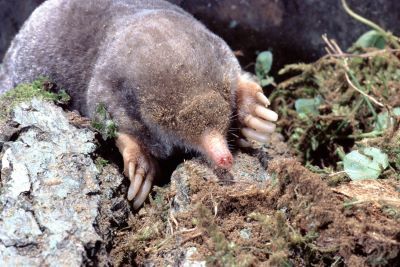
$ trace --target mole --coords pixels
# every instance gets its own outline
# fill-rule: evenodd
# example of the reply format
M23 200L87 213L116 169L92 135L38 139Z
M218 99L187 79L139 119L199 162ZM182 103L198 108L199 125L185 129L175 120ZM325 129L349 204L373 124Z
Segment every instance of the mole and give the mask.
M254 140L263 143L268 142L268 134L274 131L277 114L268 108L269 102L258 83L247 73L243 71L229 46L220 38L189 14L177 6L162 0L47 0L34 11L14 39L5 56L0 76L0 93L8 90L20 83L30 82L40 77L46 77L68 92L71 97L71 108L80 111L82 115L93 118L99 103L104 105L118 126L117 134L115 138L116 145L123 158L124 168L123 173L131 180L127 195L135 208L139 208L147 198L155 178L159 172L158 161L171 155L175 149L200 152L214 167L229 170L233 163L233 157L228 145L227 136L233 117L238 121L240 130L239 144L247 145Z

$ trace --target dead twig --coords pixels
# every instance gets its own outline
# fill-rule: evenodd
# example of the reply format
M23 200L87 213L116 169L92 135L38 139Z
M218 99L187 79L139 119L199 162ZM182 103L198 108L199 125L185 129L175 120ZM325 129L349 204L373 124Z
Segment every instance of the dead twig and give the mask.
M174 229L172 224L169 218L167 220L169 228L170 228L171 235L175 234L174 233Z
M361 94L366 97L370 100L377 105L381 107L384 107L384 105L371 96L367 94L363 91L355 86L351 81L347 73L345 73L345 76L346 80L350 86L352 88Z
M203 235L203 233L202 232L199 232L195 233L192 235L184 239L180 244L181 245L182 245L193 239L194 239Z
M391 53L395 53L400 52L400 49L382 49L374 51L373 51L361 54L353 54L345 53L339 54L335 53L331 53L330 56L338 58L344 58L342 57L349 58L368 58L373 57L380 54Z
M346 80L350 87L361 94L375 104L381 107L384 107L384 104L381 103L373 97L369 95L362 90L357 87L351 80L348 73L352 72L351 71L348 64L348 58L344 57L343 58L343 65L345 69L346 70L345 75ZM341 49L338 45L335 40L329 39L328 39L326 35L323 35L322 38L327 45L326 51L327 51L330 57L334 54L339 55L344 55L343 51Z

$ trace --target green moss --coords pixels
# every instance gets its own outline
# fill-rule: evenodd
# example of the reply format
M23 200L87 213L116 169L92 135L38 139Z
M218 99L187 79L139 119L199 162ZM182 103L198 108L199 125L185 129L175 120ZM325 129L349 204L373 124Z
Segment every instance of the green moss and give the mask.
M297 266L292 257L292 251L302 252L304 256L314 259L319 258L315 251L313 251L313 241L318 237L318 233L311 231L304 236L289 223L284 213L279 210L270 215L257 212L253 212L248 215L248 218L255 221L262 227L263 233L263 238L268 241L263 246L262 250L269 255L268 259L267 266Z
M101 157L97 157L95 161L95 164L97 168L101 173L103 169L108 163L109 165L109 161Z
M69 102L70 98L66 92L62 90L58 93L51 92L50 90L54 85L47 79L43 78L39 78L39 79L31 83L22 84L0 96L0 122L7 120L13 108L18 104L32 99L37 98L61 104L65 104Z
M99 131L103 138L105 140L116 137L117 129L117 124L112 120L111 116L107 110L105 104L100 102L96 108L96 111L94 119L92 121L92 127Z
M162 223L160 222L156 222L155 224L147 226L143 228L142 228L134 235L137 242L141 242L150 240L159 236L160 232L162 228Z
M240 248L235 242L228 240L224 234L219 228L215 221L211 211L202 205L197 205L197 218L196 222L198 227L202 229L209 238L212 243L212 255L206 257L207 265L214 266L226 266L241 267L250 266L254 259L251 255L241 253Z
M277 89L270 97L274 110L280 114L280 118L278 130L286 137L293 152L308 166L317 166L321 168L328 168L333 172L338 172L343 170L341 163L343 155L354 149L354 145L360 141L382 136L391 131L390 127L376 131L380 116L389 109L393 111L398 105L398 91L400 75L400 60L393 51L372 49L360 50L345 59L341 57L326 56L311 64L296 64L287 66L279 72L287 75L293 72L294 76L280 83ZM299 108L300 104L309 108L314 112L303 113ZM363 94L378 100L384 107L375 103ZM359 53L366 54L371 53L371 56L364 56ZM303 104L312 103L311 108ZM317 104L315 99L322 99ZM354 86L359 89L355 91Z

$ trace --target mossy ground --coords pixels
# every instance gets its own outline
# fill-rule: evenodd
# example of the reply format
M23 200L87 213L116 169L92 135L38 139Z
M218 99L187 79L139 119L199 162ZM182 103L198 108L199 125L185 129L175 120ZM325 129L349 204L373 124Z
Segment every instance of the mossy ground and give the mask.
M312 64L301 64L291 65L282 70L281 74L295 73L295 76L281 83L271 97L275 108L281 116L278 126L292 148L294 154L307 165L312 165L333 170L341 170L341 161L344 155L363 142L368 138L381 137L387 135L396 130L397 123L393 120L392 129L381 129L379 116L385 112L392 114L394 109L400 106L400 60L396 52L388 50L367 49L357 51L357 53L340 56L326 56ZM313 99L318 97L322 102L315 105L315 113L302 113L295 107L297 99ZM397 141L393 140L392 147L399 146ZM353 84L357 86L364 94L354 89ZM393 116L394 120L399 120L398 116ZM373 103L375 99L379 104Z
M185 168L192 171L190 182L192 207L188 211L172 214L168 211L175 193L167 188L158 190L155 199L130 220L129 229L125 229L116 241L116 255L119 263L137 263L154 262L159 265L172 264L176 263L176 259L172 258L171 251L183 251L187 248L196 247L197 253L193 259L205 260L208 266L373 266L394 266L400 259L400 227L399 203L389 203L384 196L384 186L398 198L399 181L390 179L382 180L375 185L379 189L373 193L369 192L370 199L358 201L354 198L362 194L362 187L353 185L361 191L352 196L343 188L330 187L319 175L311 172L294 158L278 158L269 163L269 170L275 176L268 184L261 186L235 183L228 186L206 180L187 162Z
M177 259L173 257L191 247L196 247L197 253L192 258L205 261L210 266L397 266L400 261L400 178L400 139L399 118L395 116L390 127L376 131L377 115L400 106L400 58L394 51L369 49L348 56L347 64L358 86L384 106L376 105L349 85L345 75L349 71L343 64L343 57L327 56L312 64L292 65L282 72L295 71L296 75L281 83L272 97L274 107L281 116L279 129L289 145L294 157L276 157L268 163L268 171L273 177L267 184L232 183L228 185L210 181L188 161L183 166L190 174L189 184L191 208L185 212L171 213L169 209L176 193L170 186L157 191L154 199L137 214L132 216L129 228L123 230L114 247L113 256L118 264L141 264L152 262L161 265L177 263ZM352 182L342 170L341 155L355 148L366 146L377 146L389 156L390 166L381 176L379 180ZM313 98L319 96L324 100L318 107L315 114L299 115L295 107L295 101L300 98ZM279 148L283 144L277 141L271 145Z

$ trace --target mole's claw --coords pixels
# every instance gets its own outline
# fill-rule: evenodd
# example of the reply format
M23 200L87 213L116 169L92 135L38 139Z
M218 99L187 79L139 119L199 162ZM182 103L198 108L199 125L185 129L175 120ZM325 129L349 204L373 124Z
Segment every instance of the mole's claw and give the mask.
M263 94L262 89L258 83L248 78L248 75L244 74L239 77L237 89L237 110L242 134L248 141L252 140L264 143L268 141L268 134L274 132L276 127L274 123L278 120L278 115L273 111L266 107L271 104L267 97ZM250 143L239 140L239 146L249 146Z
M251 143L246 140L247 139L239 138L237 141L237 145L240 147L244 148L251 147Z
M243 128L241 131L243 135L244 136L248 139L250 139L263 143L267 143L269 139L266 135L249 128Z
M128 200L132 200L136 194L138 192L135 192L135 187L133 183L134 179L135 171L135 164L132 162L129 163L128 172L128 176L131 182L130 186L128 190L127 196Z
M256 95L257 100L263 104L263 105L268 106L270 105L270 102L266 96L261 92L257 92Z
M272 121L274 122L278 120L278 114L271 110L266 108L259 105L256 105L255 110L255 114L260 117L268 121Z
M147 176L134 201L133 204L134 209L137 209L143 204L147 197L151 189L151 188L153 181L154 178L152 173L150 172Z
M152 184L156 171L157 164L150 155L144 151L138 141L132 136L118 133L116 141L116 144L123 158L124 164L124 174L130 179L130 185L127 194L128 201L134 200L133 206L136 208L140 207L146 199L151 189Z
M251 115L247 115L245 119L245 124L249 127L261 133L272 133L274 132L276 127L275 124L271 123L271 122L260 119Z
M139 169L139 171L133 176L129 176L131 183L128 191L127 198L128 196L128 200L133 200L136 196L143 182L144 171L140 172L138 172L143 169Z
M135 165L132 161L131 163L130 161L128 169L128 174L129 178L132 178L134 176L135 172Z

